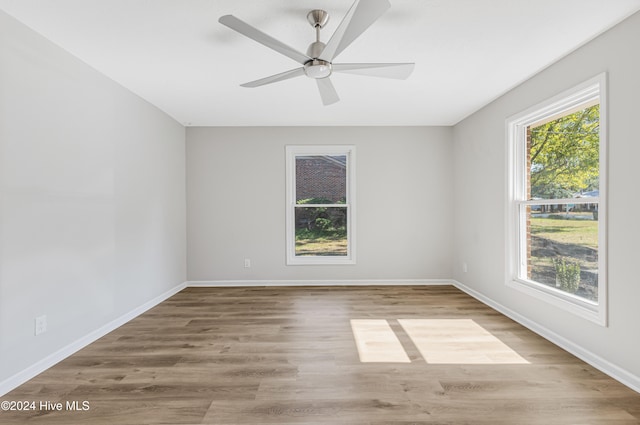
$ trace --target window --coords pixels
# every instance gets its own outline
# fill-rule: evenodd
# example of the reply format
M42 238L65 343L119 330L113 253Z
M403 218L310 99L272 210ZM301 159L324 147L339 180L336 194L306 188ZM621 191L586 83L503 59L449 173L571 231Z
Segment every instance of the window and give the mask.
M559 96L507 120L509 168L507 218L508 256L507 284L600 324L606 325L606 169L606 117L605 88L606 76L603 74Z
M287 146L287 224L287 264L355 264L355 208L354 204L355 172L355 148L351 146Z

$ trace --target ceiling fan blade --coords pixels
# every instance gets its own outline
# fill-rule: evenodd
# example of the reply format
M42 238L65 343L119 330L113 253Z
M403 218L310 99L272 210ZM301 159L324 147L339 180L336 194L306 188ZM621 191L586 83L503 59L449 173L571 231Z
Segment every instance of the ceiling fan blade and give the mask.
M312 59L306 55L266 34L232 15L225 15L218 19L220 23L243 35L292 59L301 64L303 64Z
M414 70L415 64L413 63L359 63L355 64L332 64L332 71L336 72L357 74L377 77L397 79L405 79L409 77Z
M304 68L298 68L291 70L250 82L241 84L242 87L252 88L269 84L293 78L304 75Z
M322 100L322 101L325 106L330 105L339 101L339 97L330 79L328 77L326 78L316 79L317 84Z
M320 55L320 59L331 62L337 56L359 36L385 12L391 6L388 0L356 0L343 19Z

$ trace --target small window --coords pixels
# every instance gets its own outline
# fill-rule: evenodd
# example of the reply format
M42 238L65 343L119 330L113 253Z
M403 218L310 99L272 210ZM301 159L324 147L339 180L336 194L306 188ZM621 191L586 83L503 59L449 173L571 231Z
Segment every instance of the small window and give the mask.
M605 175L606 153L605 77L601 76L509 120L507 124L508 129L510 168L508 216L508 284L516 287L601 324L606 324L606 228Z
M351 146L287 146L287 264L355 264L354 216L354 193L355 181L354 176L355 148Z

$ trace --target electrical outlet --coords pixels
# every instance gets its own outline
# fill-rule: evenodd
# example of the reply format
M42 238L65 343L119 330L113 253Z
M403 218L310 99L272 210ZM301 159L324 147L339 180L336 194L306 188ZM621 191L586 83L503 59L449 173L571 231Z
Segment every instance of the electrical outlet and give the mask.
M465 273L469 272L468 271L468 267L466 262L462 263L462 271Z
M246 258L244 260L244 267L247 268L251 268L251 260Z
M41 316L35 318L35 334L36 336L43 333L47 331L47 318L46 314Z

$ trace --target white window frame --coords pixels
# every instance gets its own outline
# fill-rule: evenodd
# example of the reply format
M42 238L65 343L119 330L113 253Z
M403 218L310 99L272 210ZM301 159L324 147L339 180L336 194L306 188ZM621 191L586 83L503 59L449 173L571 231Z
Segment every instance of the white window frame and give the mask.
M607 168L608 133L607 128L607 74L603 73L550 99L511 117L506 120L507 164L506 241L506 285L603 326L607 326ZM519 211L528 205L557 204L558 200L550 202L543 200L526 200L526 130L528 126L557 115L561 116L593 100L599 100L600 107L599 130L599 198L560 200L572 204L598 201L598 301L594 302L537 282L522 278L521 268L526 266L526 241L521 240L526 236L524 218L525 214Z
M355 178L356 174L355 159L355 146L351 145L291 145L286 147L286 265L340 265L356 263L355 248L355 216ZM296 156L320 156L347 156L346 175L346 202L342 204L323 204L322 207L343 207L347 209L347 256L295 256L295 209L299 207L308 207L314 205L296 205Z

